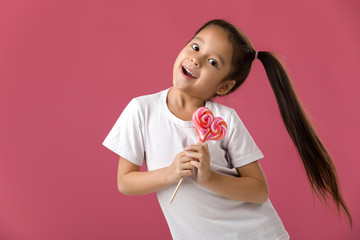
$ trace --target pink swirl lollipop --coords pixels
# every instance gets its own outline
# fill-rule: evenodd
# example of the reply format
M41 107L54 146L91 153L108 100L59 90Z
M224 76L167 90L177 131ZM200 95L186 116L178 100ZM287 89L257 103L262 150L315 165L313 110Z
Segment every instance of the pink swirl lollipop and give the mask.
M225 121L220 117L214 118L213 114L207 107L202 107L195 111L192 117L192 121L195 127L199 141L204 142L207 140L220 140L224 138L226 134L227 129L227 125ZM172 202L184 178L182 177L179 182L170 200L170 204Z
M198 136L198 140L201 141L205 141L206 138L210 132L210 128L212 123L214 119L214 117L212 113L208 108L202 107L195 111L192 117L192 121L194 125Z
M220 117L216 117L212 123L210 127L210 132L204 140L204 141L209 140L221 140L225 137L227 129L227 125L225 121Z
M199 141L205 142L207 140L220 140L224 138L227 130L227 125L225 121L220 117L218 117L214 118L213 114L209 109L205 107L201 107L196 111L194 113L192 119L194 125L198 136Z

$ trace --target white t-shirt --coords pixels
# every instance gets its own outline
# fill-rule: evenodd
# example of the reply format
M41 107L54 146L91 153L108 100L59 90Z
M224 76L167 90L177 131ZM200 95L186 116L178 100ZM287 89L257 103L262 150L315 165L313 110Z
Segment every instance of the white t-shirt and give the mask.
M193 176L185 178L172 204L168 203L177 184L171 185L157 192L158 200L168 224L173 239L257 239L289 239L289 236L269 199L264 204L256 204L231 200L203 187L196 182ZM192 121L183 121L171 113L166 104L168 89L158 93L134 98L124 110L105 139L103 145L134 164L141 166L145 159L148 171L150 171L169 166L179 152L183 151L185 147L198 142L197 135ZM264 157L237 114L233 109L212 101L207 101L205 106L211 110L215 116L223 117L228 126L225 138L219 141L207 141L209 147L211 170L234 177L238 176L236 169Z

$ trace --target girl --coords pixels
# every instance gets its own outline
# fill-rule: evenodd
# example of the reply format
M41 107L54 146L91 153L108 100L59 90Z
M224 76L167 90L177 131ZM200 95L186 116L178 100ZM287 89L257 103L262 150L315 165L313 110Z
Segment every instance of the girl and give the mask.
M231 24L223 20L211 20L199 29L191 40L178 55L173 67L173 86L159 93L135 98L128 104L102 144L120 156L118 171L118 187L120 192L127 195L136 195L156 192L161 207L169 226L173 239L289 239L289 236L268 197L268 188L266 179L258 161L263 155L240 119L234 110L210 100L216 96L223 96L236 90L247 78L254 60L259 59L263 64L277 100L281 114L287 129L301 157L313 190L320 199L324 201L331 199L336 205L338 212L342 209L351 223L351 216L340 193L336 172L330 157L308 120L298 100L289 78L282 64L271 52L255 51L246 36ZM197 142L197 135L191 121L193 112L203 106L207 107L217 116L221 116L228 125L227 135L222 141ZM169 200L177 183L183 176L184 181L173 203L169 205ZM145 158L148 172L139 172Z

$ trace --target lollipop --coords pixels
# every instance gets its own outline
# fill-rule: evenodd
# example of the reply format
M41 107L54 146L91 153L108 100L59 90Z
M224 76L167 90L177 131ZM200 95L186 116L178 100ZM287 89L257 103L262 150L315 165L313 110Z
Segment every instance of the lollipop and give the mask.
M226 133L227 127L227 125L225 121L220 117L218 117L214 118L213 114L209 109L205 107L200 107L193 115L192 120L194 125L197 132L198 137L199 141L204 142L207 140L220 140L224 138Z
M225 121L220 117L214 117L213 113L206 107L202 107L195 111L192 117L192 121L195 127L199 141L204 142L208 140L220 140L224 138L226 134L227 129L227 125ZM170 204L172 202L184 178L182 177L179 182L170 200Z

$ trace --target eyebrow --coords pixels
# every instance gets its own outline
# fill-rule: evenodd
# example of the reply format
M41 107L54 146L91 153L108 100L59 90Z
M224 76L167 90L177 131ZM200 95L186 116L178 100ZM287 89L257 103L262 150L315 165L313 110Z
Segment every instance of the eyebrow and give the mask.
M222 56L216 53L214 54L219 58L223 65L224 64L225 64L224 60ZM199 37L195 37L194 40L198 40L203 43L204 43L204 40L203 39Z

